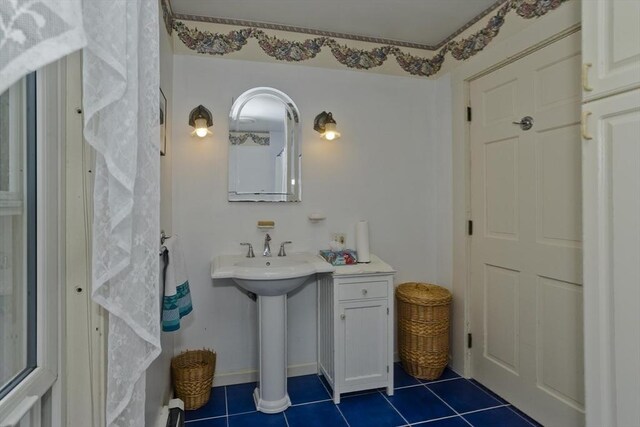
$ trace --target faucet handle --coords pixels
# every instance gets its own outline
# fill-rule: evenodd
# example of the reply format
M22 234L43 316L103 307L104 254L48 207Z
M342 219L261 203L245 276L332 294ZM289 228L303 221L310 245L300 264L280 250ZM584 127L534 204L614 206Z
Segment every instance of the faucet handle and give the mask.
M250 247L248 248L248 252L246 256L248 258L253 258L255 257L253 249L251 243L243 242L239 244L241 245Z
M281 243L280 248L278 255L279 257L283 257L286 256L285 248L285 244L290 244L293 242L291 241L285 241Z

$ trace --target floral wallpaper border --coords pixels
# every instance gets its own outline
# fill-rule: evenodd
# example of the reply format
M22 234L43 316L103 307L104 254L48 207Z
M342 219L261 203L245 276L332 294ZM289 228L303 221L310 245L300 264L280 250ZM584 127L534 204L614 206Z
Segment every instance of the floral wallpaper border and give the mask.
M161 0L160 5L162 12L163 21L167 32L170 36L172 34L174 19L174 15L170 5L169 0Z
M261 48L267 55L280 61L297 62L312 59L326 46L337 61L349 68L368 70L384 64L390 56L394 56L400 67L409 74L426 77L431 76L439 71L448 52L455 60L466 60L484 49L498 34L505 21L506 15L513 11L521 17L526 19L539 18L569 0L508 0L498 8L496 14L490 18L486 26L468 37L449 41L433 57L420 57L402 51L398 46L388 45L377 47L370 50L351 48L329 37L322 36L300 41L292 41L267 35L263 30L252 27L235 30L225 34L200 31L195 27L191 28L184 21L173 20L173 27L179 39L190 49L202 54L223 55L241 50L247 43L249 39L255 39Z
M237 27L254 27L263 29L281 31L342 39L353 40L385 45L388 44L400 47L405 47L432 51L437 50L445 44L456 37L467 29L490 13L507 0L496 0L496 1L437 44L433 45L376 37L372 37L349 33L333 32L289 25L225 18L178 13L172 14L173 20L193 21L236 26ZM168 3L169 0L162 0Z
M238 134L240 133L233 132L233 136L231 132L229 134L229 140L232 145L239 145L244 144L250 137L256 145L266 146L270 146L270 136L261 136L255 133L250 132L246 133Z

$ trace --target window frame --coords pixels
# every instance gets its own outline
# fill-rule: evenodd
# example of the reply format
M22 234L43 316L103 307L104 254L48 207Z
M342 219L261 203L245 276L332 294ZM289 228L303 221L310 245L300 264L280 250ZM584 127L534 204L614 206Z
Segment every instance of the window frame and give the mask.
M58 377L59 367L60 339L62 328L60 304L61 300L60 295L64 274L64 151L61 147L64 140L65 122L65 60L47 66L36 72L35 80L36 88L36 138L35 151L36 161L35 184L36 189L35 202L37 208L34 218L36 230L35 264L28 266L36 271L35 290L36 308L35 312L36 338L32 344L36 349L36 366L0 400L0 422L21 419L25 414L30 414L32 420L41 420L42 397L53 389Z
M14 169L9 172L9 190L0 190L0 209L7 210L14 210L18 215L22 207L22 180L20 171ZM26 127L17 123L9 118L9 136L10 144L9 148L10 164L17 164L17 158L21 149L20 142L26 132ZM7 90L9 95L10 103L11 107L9 113L11 115L21 114L24 107L25 95L25 83L18 85L14 85ZM26 77L29 79L31 75Z
M9 216L22 214L26 205L26 210L23 220L25 227L15 232L23 234L22 254L24 258L19 267L24 273L26 288L25 299L27 311L25 321L25 331L26 336L25 349L26 366L0 389L0 399L4 397L9 391L26 378L37 364L37 329L36 324L37 302L37 238L36 217L38 208L36 202L37 188L36 184L37 174L36 150L37 138L37 98L36 75L32 72L17 86L13 86L9 93L11 105L10 115L21 115L24 111L24 119L16 120L9 119L10 128L9 143L9 155L12 159L11 165L19 164L21 166L9 171L9 191L0 191L0 211ZM25 179L22 178L21 169L26 170Z

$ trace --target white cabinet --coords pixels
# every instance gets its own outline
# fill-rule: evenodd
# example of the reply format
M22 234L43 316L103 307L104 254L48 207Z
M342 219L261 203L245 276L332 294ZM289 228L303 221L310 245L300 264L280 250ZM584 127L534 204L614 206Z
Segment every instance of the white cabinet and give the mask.
M388 395L393 395L393 349L394 337L393 330L394 304L393 269L374 255L370 264L360 264L352 266L338 266L335 273L318 276L318 372L322 374L333 389L333 401L338 404L342 393L385 387Z
M640 300L640 89L585 104L582 109L585 114L583 150L584 256L585 369L586 375L586 417L588 426L640 426L640 335L638 329L640 314L638 307Z
M640 0L586 0L581 3L582 7L583 57L583 99L586 101L599 98L635 88L640 87Z
M584 279L585 381L586 395L586 425L592 427L600 426L619 427L640 425L640 337L638 333L640 292L640 0L586 0L582 2L583 18L583 74L582 140Z

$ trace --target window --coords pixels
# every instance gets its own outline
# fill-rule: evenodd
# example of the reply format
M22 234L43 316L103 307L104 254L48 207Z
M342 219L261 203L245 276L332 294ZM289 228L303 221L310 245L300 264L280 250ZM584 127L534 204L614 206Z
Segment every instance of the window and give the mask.
M0 399L6 395L36 367L36 232L36 164L35 160L36 142L36 98L35 75L31 74L14 85L0 96Z

